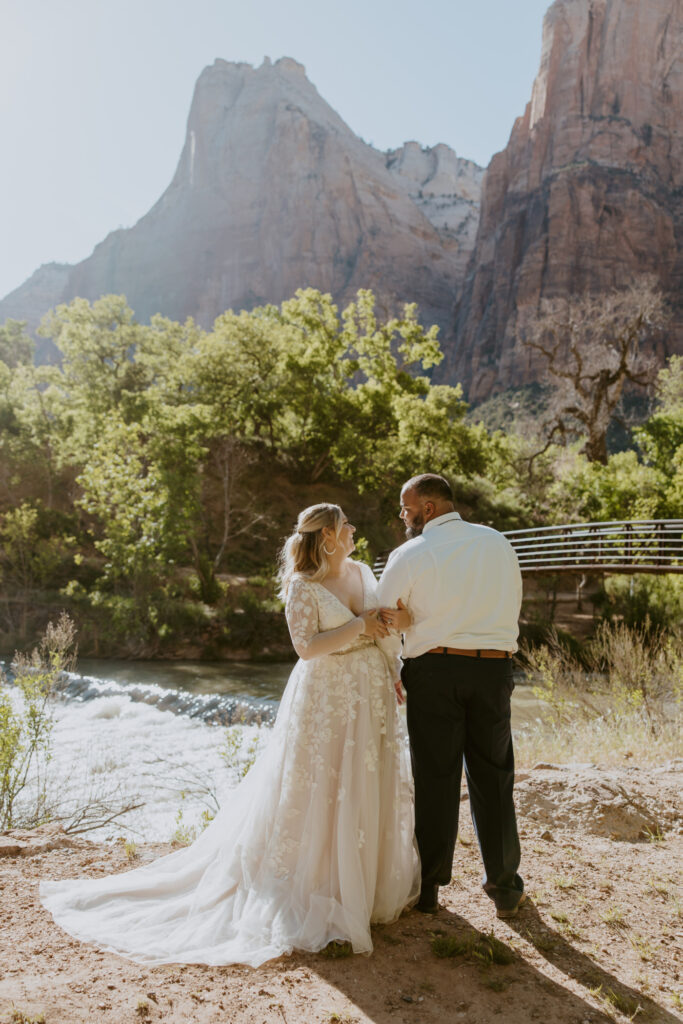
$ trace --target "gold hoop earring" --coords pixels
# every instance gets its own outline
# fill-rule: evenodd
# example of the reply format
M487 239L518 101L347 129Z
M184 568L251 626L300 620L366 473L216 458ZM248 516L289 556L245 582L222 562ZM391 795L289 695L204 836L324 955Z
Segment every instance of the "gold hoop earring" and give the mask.
M323 548L324 552L329 556L335 553L336 551L336 544L335 546L330 552L324 544Z

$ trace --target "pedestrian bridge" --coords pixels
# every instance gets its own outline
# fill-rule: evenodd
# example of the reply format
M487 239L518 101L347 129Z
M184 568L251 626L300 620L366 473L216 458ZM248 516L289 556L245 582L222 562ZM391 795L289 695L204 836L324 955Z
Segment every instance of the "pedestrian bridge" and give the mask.
M522 573L554 574L559 573L683 573L683 519L660 519L579 523L508 531L504 533L516 551ZM391 552L387 550L381 553L373 564L373 571L379 577Z

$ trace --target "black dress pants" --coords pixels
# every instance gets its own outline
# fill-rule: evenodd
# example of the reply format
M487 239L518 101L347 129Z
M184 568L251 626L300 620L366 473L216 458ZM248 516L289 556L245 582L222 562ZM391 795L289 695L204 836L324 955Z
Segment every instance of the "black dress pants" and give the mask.
M426 654L403 662L402 681L407 693L407 719L415 788L416 839L421 858L423 887L450 883L458 823L461 780L464 759L472 817L485 869L484 888L499 909L507 909L516 905L524 885L519 875L520 849L513 798L514 760L510 722L510 697L514 685L510 660L439 654Z

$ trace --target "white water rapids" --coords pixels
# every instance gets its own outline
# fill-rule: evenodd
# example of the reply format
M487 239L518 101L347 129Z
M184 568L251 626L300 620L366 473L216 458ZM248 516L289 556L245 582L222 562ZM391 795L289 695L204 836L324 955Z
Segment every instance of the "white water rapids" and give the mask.
M247 766L268 741L279 698L291 665L211 666L195 663L180 666L109 662L87 662L87 675L74 673L64 680L62 695L54 701L51 758L48 768L48 805L57 816L70 815L87 804L116 809L129 804L141 805L86 835L99 842L123 837L136 842L171 840L178 830L201 828L202 813L214 814L224 792L238 784ZM513 726L518 727L537 714L537 702L528 687L518 687L513 697ZM22 800L30 802L36 791L29 785ZM9 687L13 700L20 700L13 686Z

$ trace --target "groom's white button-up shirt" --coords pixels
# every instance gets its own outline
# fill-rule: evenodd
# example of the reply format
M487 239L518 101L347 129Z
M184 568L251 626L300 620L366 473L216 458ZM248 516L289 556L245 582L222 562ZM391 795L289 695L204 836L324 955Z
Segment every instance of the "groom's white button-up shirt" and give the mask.
M500 533L490 528L464 522L456 511L434 518L424 526L422 534L406 542L392 553L379 583L378 604L385 607L396 607L399 597L412 614L413 624L404 635L403 658L417 657L438 645L466 649L495 649L513 652L517 650L518 622L522 593L521 575L516 555L508 540Z

